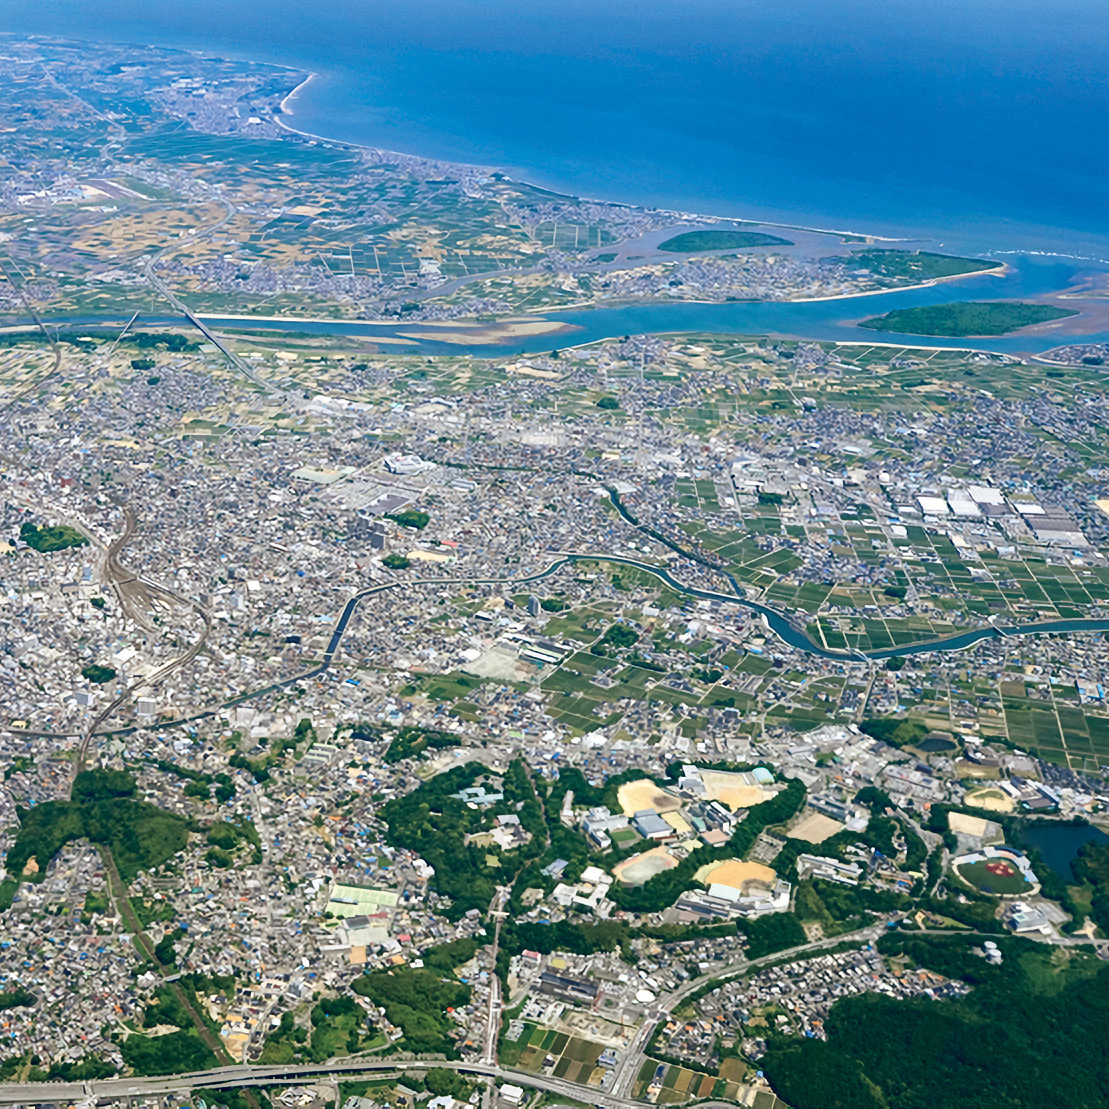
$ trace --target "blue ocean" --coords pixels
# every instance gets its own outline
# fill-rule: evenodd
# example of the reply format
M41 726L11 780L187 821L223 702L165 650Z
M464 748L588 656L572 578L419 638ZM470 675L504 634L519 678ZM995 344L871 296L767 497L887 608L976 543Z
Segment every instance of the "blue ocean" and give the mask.
M320 76L294 103L294 125L324 136L498 167L569 193L718 214L928 239L948 249L1051 252L1109 260L1109 84L1103 70L1109 51L1109 5L1103 0L758 0L330 0L179 0L173 4L131 0L3 0L0 30L174 46L270 61L317 72Z

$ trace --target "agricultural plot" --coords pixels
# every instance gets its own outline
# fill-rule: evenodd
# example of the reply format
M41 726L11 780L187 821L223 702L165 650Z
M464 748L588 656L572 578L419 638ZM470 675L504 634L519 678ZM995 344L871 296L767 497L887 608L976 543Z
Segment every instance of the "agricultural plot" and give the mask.
M675 483L672 503L698 519L686 519L679 525L696 547L722 564L735 579L761 600L784 611L808 616L808 634L829 649L881 650L943 638L997 619L1004 625L1086 617L1109 602L1109 568L1045 560L1042 552L1015 548L1003 558L991 549L973 553L956 546L946 536L918 525L908 525L903 536L890 536L876 523L869 505L859 504L854 523L841 511L839 527L803 529L809 550L821 550L846 567L864 565L876 580L865 585L849 580L805 580L808 559L782 521L789 504L741 509L742 527L724 529L701 522L707 518L692 479ZM908 613L905 598L911 581L921 598Z
M504 1065L513 1066L536 1073L544 1073L583 1084L587 1083L595 1070L597 1061L604 1050L603 1046L551 1028L525 1023L519 1041L504 1041L498 1057Z
M46 181L55 165L79 183L43 211L4 219L1 231L12 236L11 254L25 280L48 274L53 286L34 289L55 314L77 315L104 307L104 276L121 269L126 277L110 304L126 314L144 305L130 301L140 257L174 245L161 272L177 294L202 311L260 312L259 302L287 290L301 293L300 315L356 316L359 299L426 294L435 283L534 268L552 254L584 253L617 240L628 216L620 208L589 205L496 175L464 180L418 161L388 162L381 155L333 143L273 134L271 114L298 77L248 63L196 60L190 64L210 95L200 116L226 109L226 131L215 118L200 124L190 96L149 94L162 69L179 72L180 63L151 48L131 67L99 65L95 55L54 47L69 84L64 91L39 73L6 73L0 94L13 164L41 164ZM526 311L589 298L588 278L570 290L546 276L536 285L502 297ZM207 212L184 198L197 196L194 178L219 182L226 200ZM110 140L118 161L142 168L101 181L103 151ZM462 287L460 297L497 299L496 290ZM76 283L63 297L54 296L62 279ZM249 134L241 125L247 117L263 126ZM275 301L271 310L298 310ZM211 298L214 293L228 298L226 307Z
M1092 714L1072 706L1007 696L1003 700L1005 731L1010 741L1018 746L1036 753L1047 760L1082 772L1096 772L1102 765L1109 765L1109 718Z
M713 1097L733 1101L738 1099L739 1085L738 1078L727 1078L719 1077L671 1064L661 1064L649 1059L642 1067L633 1089L633 1096L647 1101L647 1091L655 1088L658 1092L654 1100L655 1104L672 1105Z

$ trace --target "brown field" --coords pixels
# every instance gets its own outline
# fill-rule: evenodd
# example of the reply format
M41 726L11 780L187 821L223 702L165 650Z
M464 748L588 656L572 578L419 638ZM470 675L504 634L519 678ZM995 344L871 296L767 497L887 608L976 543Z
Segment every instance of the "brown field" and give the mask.
M746 1074L748 1067L744 1061L734 1057L729 1057L722 1060L719 1070L720 1077L730 1082L740 1082Z
M613 874L616 879L628 885L641 885L657 874L677 866L679 862L663 847L658 847L634 856L623 861L613 868Z
M804 817L789 833L790 837L803 840L812 844L818 844L843 830L844 825L823 814L813 812Z
M651 809L661 813L680 809L680 800L667 793L648 778L621 784L618 790L618 802L625 815L630 816L639 811Z
M719 864L708 871L703 881L707 884L716 884L725 885L742 891L747 883L754 881L773 885L777 878L776 872L769 867L761 864L732 859Z
M953 812L948 814L948 823L951 831L974 837L983 837L987 834L989 823L986 819Z
M739 774L706 770L701 772L701 778L705 785L709 797L719 801L733 811L759 804L770 796L761 787L746 784Z
M1015 801L1000 790L987 788L969 792L965 798L966 804L989 811L1002 812L1006 813L1015 811Z

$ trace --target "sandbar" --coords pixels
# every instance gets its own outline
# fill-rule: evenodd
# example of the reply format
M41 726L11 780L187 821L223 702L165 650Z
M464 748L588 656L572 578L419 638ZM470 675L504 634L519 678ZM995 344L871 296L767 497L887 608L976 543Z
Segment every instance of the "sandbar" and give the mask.
M484 345L502 342L525 336L551 334L573 330L571 326L558 321L543 319L511 320L487 324L467 324L456 321L430 321L412 325L422 330L397 332L405 337L421 341L434 341L462 345ZM450 327L454 330L424 331L434 327Z

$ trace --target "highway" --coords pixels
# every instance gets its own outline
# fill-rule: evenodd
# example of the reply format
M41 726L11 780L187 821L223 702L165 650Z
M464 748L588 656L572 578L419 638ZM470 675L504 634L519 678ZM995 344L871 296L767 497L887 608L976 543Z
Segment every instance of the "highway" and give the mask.
M491 1003L487 1036L481 1060L473 1061L354 1059L318 1065L256 1066L237 1064L182 1075L150 1078L118 1078L87 1082L17 1083L0 1085L0 1104L78 1101L87 1098L115 1098L185 1092L194 1089L295 1084L329 1078L341 1079L369 1073L389 1075L441 1066L475 1076L497 1079L610 1109L623 1109L644 1104L628 1096L645 1058L643 1051L659 1020L665 1019L688 996L705 985L705 979L695 979L659 998L625 1054L609 1092L563 1079L502 1066L488 1058L495 1048L500 1012L499 998ZM867 942L887 930L884 923L856 931L753 960L738 959L714 972L713 979L726 980L769 963L815 954L846 942Z
M705 985L705 979L694 979L657 1000L619 1065L610 1091L499 1065L494 1059L501 1007L499 989L493 992L481 1060L469 1062L427 1060L351 1059L313 1066L255 1066L236 1064L188 1074L148 1078L118 1078L84 1082L20 1083L0 1084L0 1105L19 1103L63 1102L94 1098L116 1098L184 1092L195 1089L293 1084L372 1073L386 1075L444 1067L472 1075L506 1081L608 1109L627 1109L644 1104L628 1096L645 1058L643 1051L659 1020L665 1019L688 996ZM871 941L887 929L884 923L754 960L738 959L715 971L712 978L725 980L772 962L818 953L843 943ZM494 916L503 917L500 891L494 901Z
M52 367L43 377L35 379L22 388L13 393L0 407L0 411L7 411L29 394L40 389L49 380L59 375L63 362L62 348L56 339L52 339L38 312L27 296L24 284L24 275L14 260L9 256L6 265L0 262L0 275L14 287L36 326L49 344L54 359ZM18 282L9 271L8 264L19 276Z
M379 1057L343 1060L317 1065L256 1066L236 1064L174 1076L115 1078L86 1082L0 1083L0 1105L73 1102L91 1099L122 1099L135 1096L181 1094L193 1090L320 1083L321 1079L339 1081L370 1073L383 1077L440 1067L483 1078L505 1081L606 1109L631 1109L646 1104L629 1096L646 1056L644 1051L659 1021L668 1019L681 1002L710 982L721 982L774 963L810 957L845 943L871 943L888 930L885 921L864 928L751 960L740 958L713 971L710 979L696 978L657 998L617 1068L611 1090L605 1091L563 1079L502 1066L490 1060L488 1039L480 1061L447 1061L440 1059L383 1059ZM1053 941L1066 946L1089 944L1084 937L1064 937ZM1109 941L1095 946L1103 958L1109 957ZM942 930L929 929L912 934L950 935ZM701 1109L716 1109L724 1103L708 1102ZM979 933L959 933L966 938L978 938Z
M258 375L248 363L228 347L224 341L210 330L206 324L189 309L155 273L155 267L166 255L179 249L180 243L172 243L143 262L144 275L170 305L203 334L208 341L218 348L239 372L266 393L278 392L275 386ZM225 215L214 224L189 234L189 242L193 243L220 230L233 218L237 210L229 201L221 200L227 209Z
M121 1099L134 1096L182 1094L192 1090L313 1083L332 1078L343 1079L369 1074L388 1076L435 1067L452 1069L469 1075L497 1079L610 1109L629 1109L640 1106L640 1102L606 1093L589 1086L479 1061L463 1062L436 1060L392 1060L372 1059L316 1065L262 1066L232 1065L201 1072L166 1077L109 1079L86 1082L19 1083L0 1085L0 1104L80 1101L89 1098Z

